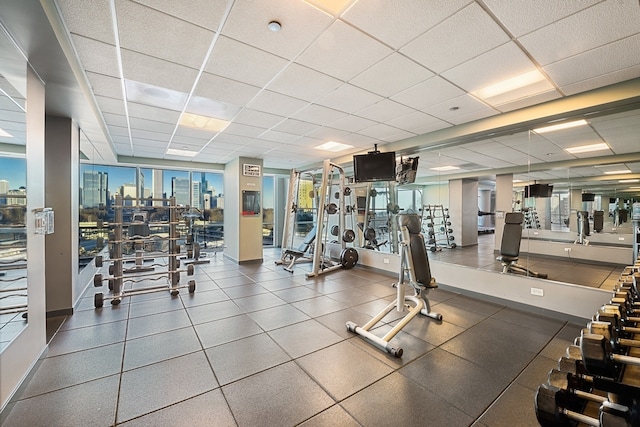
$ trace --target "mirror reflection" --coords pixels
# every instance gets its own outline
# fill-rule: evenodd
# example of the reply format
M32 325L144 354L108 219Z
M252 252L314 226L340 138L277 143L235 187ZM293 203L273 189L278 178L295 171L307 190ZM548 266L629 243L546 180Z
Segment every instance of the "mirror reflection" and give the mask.
M4 33L0 31L0 352L25 328L27 320L27 237L25 220L27 199L25 146L26 142L26 62Z

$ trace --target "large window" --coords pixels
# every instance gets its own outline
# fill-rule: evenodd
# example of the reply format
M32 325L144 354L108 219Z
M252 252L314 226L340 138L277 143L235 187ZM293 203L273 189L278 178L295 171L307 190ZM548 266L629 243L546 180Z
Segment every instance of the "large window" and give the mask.
M274 190L275 188L275 178L272 176L264 176L262 188L263 190L263 208L262 212L263 216L263 246L274 246L274 234L275 218L274 214L275 196Z

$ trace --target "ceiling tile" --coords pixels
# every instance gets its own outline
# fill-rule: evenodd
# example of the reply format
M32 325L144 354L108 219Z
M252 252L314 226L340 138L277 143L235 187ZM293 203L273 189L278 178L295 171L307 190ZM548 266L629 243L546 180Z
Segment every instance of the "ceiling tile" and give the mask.
M560 90L566 95L571 95L582 92L610 85L611 84L633 79L640 75L640 65L635 65L637 66L630 67L623 70L619 70L575 83L560 87Z
M119 79L91 72L87 72L86 74L94 94L112 98L118 98L122 99L122 87Z
M200 69L208 49L213 40L214 33L203 28L137 3L126 1L117 1L116 8L121 48L134 51L193 68ZM141 32L141 23L144 19L143 30Z
M316 101L316 103L324 106L349 113L353 113L382 100L383 98L370 92L364 90L349 84L344 84L334 91Z
M261 111L245 108L237 115L232 125L236 123L241 124L264 128L270 128L274 126L285 119L285 117Z
M395 101L419 110L435 105L450 99L458 97L464 94L465 92L439 76L435 76L431 78L391 97Z
M394 94L425 80L433 75L432 72L410 60L397 52L385 58L351 80L350 83L385 97L388 97ZM390 78L390 76L402 76L402 78Z
M603 0L583 0L575 2L571 1L541 0L534 2L527 0L484 0L484 2L491 11L502 24L515 36L520 36L559 20L602 1Z
M388 125L417 134L422 134L450 126L450 124L434 117L419 111L415 111L413 112L386 122Z
M473 3L430 30L402 48L401 52L428 68L439 73L458 65L509 41L509 37L495 21L476 3Z
M571 57L554 63L544 67L545 72L560 86L564 86L599 76L608 74L615 71L631 67L637 67L640 62L640 49L637 48L640 44L640 33L636 35Z
M180 117L180 112L146 105L136 103L128 102L127 106L130 117L135 117L167 123L177 123Z
M101 96L96 96L96 100L100 108L103 113L110 113L122 115L126 115L124 106L125 104L121 99L117 99Z
M344 142L346 135L348 135L348 132L341 130L329 127L320 127L304 136L311 138L318 139L324 141L333 140L339 142Z
M284 132L269 130L260 135L260 138L268 141L284 143L289 143L299 138L299 135Z
M291 117L295 119L317 124L322 125L333 122L348 115L346 113L318 105L314 104L308 104L308 105L291 116Z
M388 137L399 134L401 130L385 124L379 123L359 131L360 134L374 138L378 139L387 140ZM414 136L416 135L403 132L406 137Z
M167 123L131 117L130 120L130 128L135 129L147 130L171 134L175 128L175 123Z
M252 109L270 113L278 114L282 116L288 116L301 109L308 104L307 102L291 97L270 91L264 90L247 105Z
M227 126L222 133L223 135L228 134L238 135L242 136L251 137L256 137L265 131L266 129L263 127L250 126L235 122L234 122Z
M128 123L127 122L127 117L123 115L114 114L110 113L103 113L103 116L107 125L112 126L127 127Z
M532 96L528 96L511 102L495 105L495 109L501 112L507 112L534 105L549 101L560 98L562 96L557 90L553 89L552 90Z
M215 45L209 60L205 68L206 72L218 75L250 84L256 86L263 87L277 75L289 62L289 61L267 52L226 37L220 36Z
M267 2L263 1L236 1L222 30L222 34L245 43L288 59L292 59L298 55L327 28L332 20L331 16L302 1L296 0L272 0ZM283 26L279 32L271 32L266 25L273 20L277 20Z
M67 27L72 34L77 34L107 43L115 45L115 40L112 21L110 2L106 1L94 2L88 2L81 0L56 0L57 5L58 4Z
M373 126L376 122L353 115L349 115L341 118L337 120L330 123L331 127L349 132L356 132L367 127Z
M77 35L72 35L72 41L82 65L85 70L119 78L120 74L117 57L117 51L114 45L105 43Z
M423 0L404 0L400 6L397 2L385 0L359 0L343 15L343 19L396 49L418 36L441 21L450 16L470 2L469 0L454 0L430 2L427 8Z
M384 99L377 103L356 112L357 115L368 119L380 122L386 122L395 118L406 115L414 111L413 109L388 99Z
M137 2L165 13L202 27L212 30L216 30L222 19L228 2L220 1L198 0L181 0L177 2L173 0L133 0Z
M169 142L171 134L156 132L144 130L136 129L132 129L131 134L134 141L140 138L143 139L149 139Z
M638 10L638 2L630 0L622 0L620 1L605 1L529 34L519 38L519 42L529 51L538 63L543 66L584 52L610 43L640 32L640 14ZM598 28L607 30L605 31L594 31Z
M122 49L121 53L124 78L130 80L145 83L186 93L190 93L191 89L199 71L195 69L128 50Z
M525 54L515 43L510 42L474 58L443 73L442 76L457 85L470 92L528 72L537 68Z
M442 120L452 123L460 122L462 117L470 114L485 113L498 113L496 111L469 95L464 95L446 101L436 105L423 109L423 112Z
M308 49L298 58L297 62L342 80L347 81L388 55L393 51L372 38L341 21L335 21L330 28L314 41Z
M225 144L238 145L245 145L249 143L253 138L253 137L237 135L224 133L219 133L211 143L217 146L223 143Z
M342 84L342 82L334 78L295 63L293 63L282 71L272 83L268 87L270 90L311 102L328 93L334 90Z
M237 106L243 106L252 99L259 93L260 88L236 81L207 73L202 73L194 92L195 95L236 105Z
M299 120L291 119L290 118L283 121L273 128L275 130L291 133L299 135L303 135L314 130L318 128L318 124L311 123Z

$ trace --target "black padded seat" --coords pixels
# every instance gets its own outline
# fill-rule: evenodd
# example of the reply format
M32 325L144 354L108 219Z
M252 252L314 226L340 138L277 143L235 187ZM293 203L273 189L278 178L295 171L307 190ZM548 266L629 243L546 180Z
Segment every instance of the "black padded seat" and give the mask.
M594 232L598 232L598 233L602 232L604 223L604 211L600 210L598 211L594 211L593 217L594 221Z
M421 232L421 220L419 216L414 214L401 214L397 215L399 227L406 227L410 237L409 245L411 250L409 252L412 259L416 282L427 287L436 288L437 284L432 279L428 257L424 240L424 237Z
M505 223L502 238L500 252L501 254L498 260L506 262L518 261L522 232L522 224L524 220L524 214L521 212L508 212L505 216Z
M311 244L315 241L317 228L314 226L305 237L304 241L299 246L297 249L286 249L285 253L296 256L301 257L308 251Z

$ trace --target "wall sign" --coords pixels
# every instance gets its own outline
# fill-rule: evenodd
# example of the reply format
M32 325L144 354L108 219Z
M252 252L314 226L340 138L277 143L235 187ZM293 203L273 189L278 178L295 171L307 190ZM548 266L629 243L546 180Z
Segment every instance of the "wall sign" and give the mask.
M260 165L250 164L243 164L243 175L246 176L260 177L261 175L261 167Z

